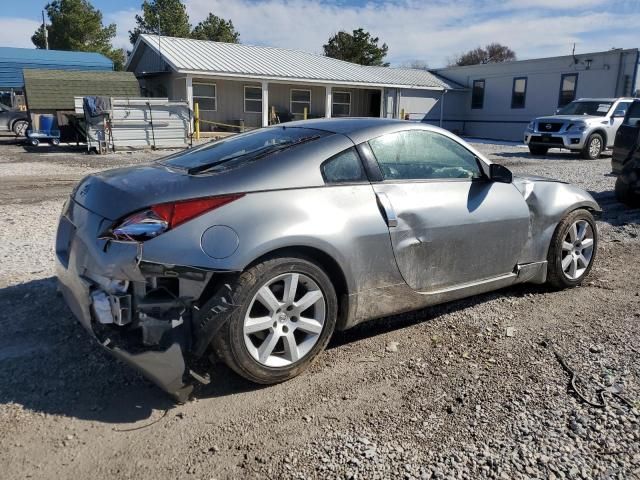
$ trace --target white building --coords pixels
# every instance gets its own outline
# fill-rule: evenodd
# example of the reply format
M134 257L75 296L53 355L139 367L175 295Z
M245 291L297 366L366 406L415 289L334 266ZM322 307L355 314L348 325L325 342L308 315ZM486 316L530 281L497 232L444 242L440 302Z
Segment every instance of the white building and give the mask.
M463 135L494 139L521 140L525 126L533 117L549 114L575 98L630 96L638 87L639 49L622 50L493 64L446 68L429 71L422 70L364 66L295 50L146 35L140 35L126 67L138 77L143 92L150 96L167 96L173 100L187 100L191 106L198 102L202 120L235 125L241 122L247 127L265 126L272 122L275 113L280 121L301 119L306 110L308 117L363 116L403 118L437 124Z

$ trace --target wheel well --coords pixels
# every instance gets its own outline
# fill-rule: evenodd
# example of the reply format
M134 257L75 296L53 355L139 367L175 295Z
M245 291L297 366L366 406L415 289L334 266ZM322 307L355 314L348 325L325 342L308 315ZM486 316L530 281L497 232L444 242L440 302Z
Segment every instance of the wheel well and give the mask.
M15 118L11 120L9 126L9 130L13 131L13 129L15 125L18 121L24 121L28 123L30 122L27 119L23 118Z
M597 133L602 136L604 144L603 145L602 149L604 150L606 149L608 144L607 135L605 131L601 129L596 129L589 135L589 139L593 134Z
M313 247L301 246L295 246L281 248L267 253L256 259L252 262L246 268L253 266L271 258L288 256L301 257L312 261L324 269L331 281L335 289L338 302L338 310L337 329L342 329L347 319L348 313L348 305L347 301L349 291L345 275L339 264L332 256L321 250Z

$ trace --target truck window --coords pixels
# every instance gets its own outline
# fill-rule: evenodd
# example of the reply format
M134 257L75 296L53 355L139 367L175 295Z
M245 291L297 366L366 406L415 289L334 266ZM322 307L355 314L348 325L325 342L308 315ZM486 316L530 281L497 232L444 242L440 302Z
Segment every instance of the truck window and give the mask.
M640 101L636 101L631 104L632 105L628 108L624 123L628 125L635 126L640 126Z

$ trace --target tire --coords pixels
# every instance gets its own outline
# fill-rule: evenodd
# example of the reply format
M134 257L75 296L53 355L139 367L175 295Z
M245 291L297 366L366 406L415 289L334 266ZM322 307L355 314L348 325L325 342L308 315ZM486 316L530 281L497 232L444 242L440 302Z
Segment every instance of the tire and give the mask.
M592 133L589 137L581 153L582 158L589 160L595 160L599 158L601 154L604 149L604 140L602 135L598 133Z
M51 145L55 146L59 146L60 144L60 140L58 138L54 138L50 140Z
M25 120L18 120L13 123L12 128L13 133L18 137L22 137L26 135L26 132L29 126L29 122Z
M39 144L40 143L38 139L34 138L33 138L29 140L29 141L32 146L37 147Z
M334 330L337 316L337 297L331 281L322 268L307 259L288 257L271 259L256 265L241 274L231 287L233 302L241 306L233 311L212 342L216 354L235 372L253 382L261 384L273 384L288 380L303 372L326 346ZM294 303L286 302L287 282L297 275L297 290L293 288L294 294ZM272 292L280 309L264 307L268 303L262 300L265 288ZM300 300L316 298L320 293L323 297L304 310L298 311L293 304L301 304ZM253 329L261 329L246 335L246 325ZM296 342L295 357L291 345L291 337ZM312 327L316 333L308 333L305 329ZM264 355L272 345L272 353ZM256 322L250 319L263 319Z
M546 155L548 152L548 147L533 145L529 145L529 150L532 155Z
M598 233L595 221L591 213L583 209L578 209L565 216L558 225L552 238L548 253L547 262L548 262L547 281L552 287L559 289L572 288L580 285L589 273L596 258L598 239ZM577 225L577 230L573 232L572 227ZM587 245L587 239L591 239L590 246ZM580 225L585 227L583 235ZM567 262L563 267L563 261Z
M633 190L630 185L623 181L621 177L617 177L615 185L615 195L617 200L622 203L630 207L636 208L640 206L640 195Z

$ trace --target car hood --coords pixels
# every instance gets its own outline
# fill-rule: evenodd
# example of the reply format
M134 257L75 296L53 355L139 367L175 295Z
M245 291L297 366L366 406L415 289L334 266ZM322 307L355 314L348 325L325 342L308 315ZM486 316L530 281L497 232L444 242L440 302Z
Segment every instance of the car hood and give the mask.
M553 116L542 117L536 118L536 121L541 123L548 122L558 123L559 122L590 122L602 120L606 117L584 115L557 115Z

